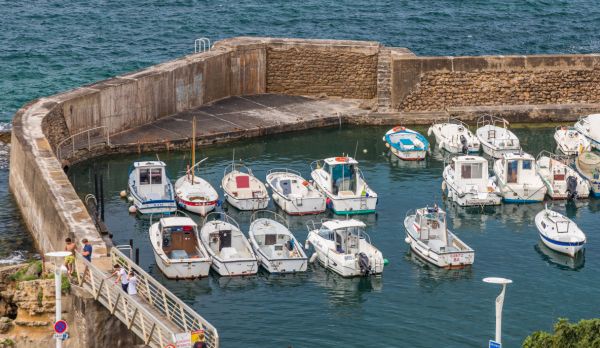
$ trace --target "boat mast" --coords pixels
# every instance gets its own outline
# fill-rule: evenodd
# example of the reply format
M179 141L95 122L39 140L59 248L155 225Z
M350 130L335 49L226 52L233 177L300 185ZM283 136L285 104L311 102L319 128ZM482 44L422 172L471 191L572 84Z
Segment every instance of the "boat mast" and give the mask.
M196 164L195 159L195 149L196 125L196 119L194 116L192 124L192 166L194 166ZM195 180L194 175L194 171L195 171L192 167L191 176L192 180L191 181L192 185L194 184Z

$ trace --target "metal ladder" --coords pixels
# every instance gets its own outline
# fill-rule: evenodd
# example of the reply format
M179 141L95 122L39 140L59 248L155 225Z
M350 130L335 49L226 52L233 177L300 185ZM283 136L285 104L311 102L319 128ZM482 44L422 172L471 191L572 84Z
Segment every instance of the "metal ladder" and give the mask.
M205 37L203 37L195 40L194 47L195 45L195 53L199 53L207 51L210 51L212 48L210 39Z

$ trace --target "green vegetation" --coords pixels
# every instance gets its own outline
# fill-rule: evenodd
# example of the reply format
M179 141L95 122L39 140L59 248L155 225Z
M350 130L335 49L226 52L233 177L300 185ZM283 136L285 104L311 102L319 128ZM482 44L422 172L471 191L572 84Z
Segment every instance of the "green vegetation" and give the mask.
M554 326L554 333L550 333L542 331L538 331L527 337L523 343L523 348L600 348L600 319L581 320L578 324L572 324L566 319L561 318Z
M5 338L1 340L0 341L0 347L13 347L15 346L15 342L9 338Z
M38 279L42 272L42 262L39 260L34 260L28 262L26 267L23 267L18 271L9 277L11 281L28 281Z

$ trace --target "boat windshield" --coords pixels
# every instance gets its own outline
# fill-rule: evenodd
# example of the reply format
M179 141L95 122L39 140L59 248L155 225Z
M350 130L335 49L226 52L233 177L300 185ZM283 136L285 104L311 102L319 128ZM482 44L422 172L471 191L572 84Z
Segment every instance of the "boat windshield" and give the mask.
M482 163L463 163L461 166L461 178L464 179L481 179L483 176L483 168Z
M140 185L158 184L162 184L162 169L160 168L143 168L139 170L139 179Z
M354 164L339 164L337 165L331 166L331 174L332 190L334 194L336 194L341 191L349 191L356 192L356 169Z
M557 221L556 224L558 233L566 233L568 232L569 222L570 221Z

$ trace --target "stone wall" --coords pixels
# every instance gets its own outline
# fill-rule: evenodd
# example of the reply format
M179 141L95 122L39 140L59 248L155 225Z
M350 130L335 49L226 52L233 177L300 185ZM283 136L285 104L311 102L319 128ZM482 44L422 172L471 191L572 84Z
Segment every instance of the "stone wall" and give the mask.
M374 98L377 92L377 59L380 45L374 43L338 42L329 43L320 41L316 43L305 41L300 43L287 42L283 43L270 43L267 49L267 65L266 70L267 92L283 94L317 96L333 96L346 98L367 99Z
M553 56L442 57L405 57L394 61L393 69L394 79L393 92L394 106L401 111L441 111L455 107L481 106L556 105L592 103L600 103L600 56L592 55L557 55Z

